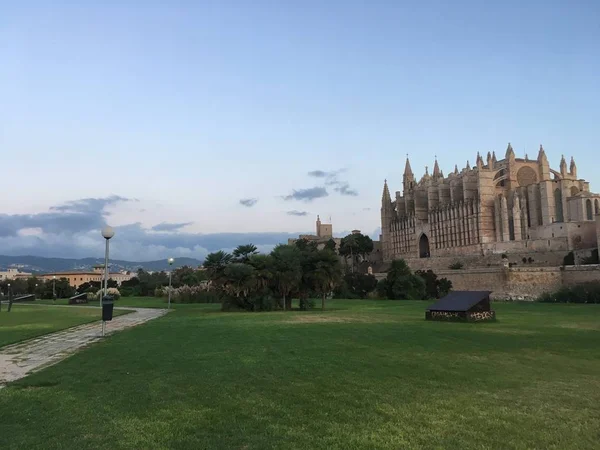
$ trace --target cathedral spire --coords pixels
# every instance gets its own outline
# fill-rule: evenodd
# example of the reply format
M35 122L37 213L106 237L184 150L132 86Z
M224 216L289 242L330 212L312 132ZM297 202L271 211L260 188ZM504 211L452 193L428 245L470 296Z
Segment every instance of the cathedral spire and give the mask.
M409 159L407 154L403 179L403 187L404 193L407 193L412 190L415 184L415 180L410 163Z
M493 151L492 154L492 158L494 165L496 164L497 160L495 153L495 151Z
M564 155L561 155L560 168L560 172L563 176L567 175L567 164Z
M538 156L538 161L541 162L544 160L547 160L547 158L544 150L542 145L540 143L540 146Z
M468 160L467 159L466 165L466 169L467 171L471 170L470 164ZM478 154L478 159L480 158Z
M391 198L387 182L387 178L385 181L384 179L384 184L382 196L382 204L385 205L391 203Z
M487 161L488 169L493 169L494 164L492 156L490 152L488 150L487 157Z
M459 173L457 165L455 163L454 174L458 175L457 174Z
M576 178L577 178L577 168L573 157L571 157L570 164L570 174Z
M413 174L410 163L409 158L407 153L406 161L405 165L404 176L413 176Z
M513 159L514 161L515 157L515 154L511 144L509 141L507 148L505 157L509 160Z
M433 177L437 179L438 178L440 177L440 171L437 159L437 157L436 155L434 166L433 173Z

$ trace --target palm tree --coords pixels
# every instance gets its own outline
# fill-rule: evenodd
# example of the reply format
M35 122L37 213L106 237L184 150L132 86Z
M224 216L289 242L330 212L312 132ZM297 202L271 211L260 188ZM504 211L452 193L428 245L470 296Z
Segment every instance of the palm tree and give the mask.
M236 262L247 263L251 255L255 255L259 252L256 246L252 244L247 244L245 245L240 245L233 251L233 255L236 261Z
M247 264L239 263L233 263L228 265L227 265L223 272L223 282L224 288L229 294L238 298L242 297L242 301L246 299L255 286L255 271L253 267Z
M284 312L289 305L291 310L291 298L288 299L289 295L299 286L302 278L302 255L298 247L290 245L278 245L272 252L275 286L276 291L282 296L282 304Z
M313 268L309 274L309 281L313 289L321 294L322 302L322 311L325 307L325 299L339 281L341 277L341 272L339 264L339 260L335 253L329 250L324 249L315 253L312 263Z
M206 270L207 270L211 284L213 283L218 286L221 283L224 270L227 266L231 264L232 260L232 255L221 250L216 252L208 254L205 258L203 265Z
M255 279L257 290L262 291L268 287L269 287L274 275L273 270L273 259L271 255L254 254L249 257L248 264L255 269Z

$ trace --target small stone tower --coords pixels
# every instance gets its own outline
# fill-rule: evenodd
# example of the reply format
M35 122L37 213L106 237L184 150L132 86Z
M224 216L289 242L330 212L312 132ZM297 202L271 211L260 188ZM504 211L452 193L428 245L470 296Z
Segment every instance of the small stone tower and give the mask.
M320 218L319 214L317 217L316 226L316 233L317 237L322 238L329 238L333 236L332 229L332 225L331 223L327 224L323 224L320 219Z

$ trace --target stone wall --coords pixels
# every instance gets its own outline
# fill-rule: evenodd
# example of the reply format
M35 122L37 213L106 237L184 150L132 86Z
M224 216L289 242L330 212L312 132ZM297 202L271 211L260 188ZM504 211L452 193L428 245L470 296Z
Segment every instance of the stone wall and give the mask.
M441 270L436 272L438 276L448 278L453 284L453 290L489 290L493 292L492 296L496 299L533 299L544 293L554 291L563 286L573 285L593 281L600 281L600 265L591 265L587 266L577 266L542 268L492 268L453 270Z
M484 255L473 255L449 256L425 258L408 258L404 259L413 270L426 269L431 269L436 271L449 269L450 265L457 262L462 263L464 268L468 269L489 268L496 268L502 266L502 252L491 252ZM510 263L519 267L523 266L530 267L556 267L562 265L565 256L569 252L562 250L558 251L544 251L540 252L518 251L507 252L508 259ZM531 262L523 263L523 258Z

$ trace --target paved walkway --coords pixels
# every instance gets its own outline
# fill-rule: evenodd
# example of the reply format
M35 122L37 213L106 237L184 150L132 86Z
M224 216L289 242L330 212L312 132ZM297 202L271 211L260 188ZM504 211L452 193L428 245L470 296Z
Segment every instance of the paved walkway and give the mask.
M30 373L58 362L93 342L102 339L101 321L78 326L0 348L0 388L6 383L14 381L24 377ZM159 317L167 313L166 309L138 308L132 308L124 307L115 309L133 310L134 312L116 317L111 321L106 323L105 335L109 335L117 331L138 325Z

